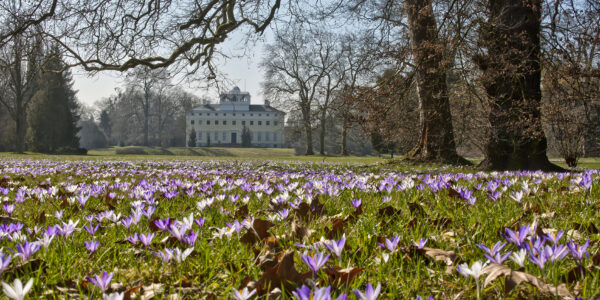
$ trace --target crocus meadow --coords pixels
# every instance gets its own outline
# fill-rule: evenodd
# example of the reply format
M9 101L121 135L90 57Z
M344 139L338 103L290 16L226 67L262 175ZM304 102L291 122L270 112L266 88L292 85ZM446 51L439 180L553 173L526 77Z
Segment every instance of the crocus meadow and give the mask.
M94 299L224 299L415 299L526 298L595 299L600 297L600 207L597 169L566 173L520 172L484 172L446 167L413 170L391 165L317 164L296 162L167 160L71 160L21 159L0 157L0 273L4 295L10 299L65 298Z

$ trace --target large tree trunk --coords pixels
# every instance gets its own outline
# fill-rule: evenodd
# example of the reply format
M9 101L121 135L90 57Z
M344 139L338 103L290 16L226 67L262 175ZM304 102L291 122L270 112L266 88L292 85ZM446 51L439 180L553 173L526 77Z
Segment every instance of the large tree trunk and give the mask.
M302 115L303 119L303 124L305 129L306 143L306 148L305 155L312 155L314 154L313 150L312 141L312 128L310 110L310 105L303 104L301 108Z
M490 0L488 4L489 14L487 23L483 26L482 44L487 50L487 56L477 56L476 60L483 72L481 79L490 101L490 111L489 120L491 127L491 135L485 149L485 158L480 167L487 170L538 170L553 171L563 169L549 162L547 155L547 141L542 127L540 105L541 99L540 32L542 0Z
M444 45L438 39L437 28L432 6L432 0L405 0L405 7L408 17L412 48L412 55L414 60L420 108L420 135L417 145L407 154L407 158L422 161L440 161L450 163L469 163L465 159L459 156L456 151L446 80L446 73L448 61L444 59Z

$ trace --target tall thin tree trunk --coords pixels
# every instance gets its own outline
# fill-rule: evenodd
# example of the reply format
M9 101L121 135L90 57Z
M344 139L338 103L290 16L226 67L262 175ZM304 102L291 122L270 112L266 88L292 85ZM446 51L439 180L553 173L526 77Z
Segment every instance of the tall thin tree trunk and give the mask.
M485 158L480 167L487 170L542 170L551 171L563 169L549 162L547 155L547 141L542 127L540 106L541 100L540 33L542 0L490 0L488 4L489 14L487 23L483 28L482 43L487 49L487 56L477 56L476 60L483 72L481 79L490 100L490 113L491 135L485 149Z
M320 131L319 135L320 149L320 155L325 155L325 141L326 127L325 129L326 121L326 112L325 110L321 113L320 124Z
M347 134L348 128L346 119L345 121L344 119L343 123L341 135L341 155L346 156L348 155L347 146Z
M432 0L405 0L405 7L408 17L413 59L414 58L421 117L420 124L420 136L416 146L407 154L407 158L423 161L441 161L451 163L469 163L457 154L452 123L446 79L447 62L444 57L444 44L440 42L438 38L436 22L432 7Z

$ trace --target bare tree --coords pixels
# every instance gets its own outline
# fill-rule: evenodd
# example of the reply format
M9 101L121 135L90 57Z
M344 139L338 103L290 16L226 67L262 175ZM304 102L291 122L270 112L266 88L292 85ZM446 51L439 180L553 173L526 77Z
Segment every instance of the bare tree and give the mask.
M125 71L138 66L145 66L152 69L172 66L176 68L180 67L191 66L190 73L198 72L210 76L215 76L215 69L211 59L220 53L217 46L226 40L233 32L241 30L261 34L271 22L280 6L282 0L236 0L226 1L204 0L167 0L161 1L149 0L127 1L83 0L78 1L64 0L33 0L20 2L16 12L11 11L9 5L0 4L0 23L6 23L9 18L16 14L24 17L24 21L17 26L0 31L0 49L20 34L37 25L42 25L44 36L60 44L66 52L70 66L81 66L88 71L111 70Z
M283 31L276 31L274 42L266 47L266 55L263 59L261 66L266 72L263 86L266 96L275 99L291 99L292 107L298 108L301 112L306 141L306 155L313 155L312 134L313 127L312 123L314 107L319 96L318 91L328 74L332 72L338 58L337 45L328 37L328 33L321 31L308 31L300 26L295 26Z
M41 38L37 33L32 33L31 30L38 30L38 28L33 26L29 32L20 32L20 35L16 35L0 49L0 83L4 92L0 94L0 105L6 109L15 123L16 152L21 153L25 150L26 118L26 112L33 96L37 90L37 83L40 73L40 68L43 58L42 52L43 46ZM17 15L11 20L4 20L4 24L3 28L10 30L15 30L21 23L25 22Z

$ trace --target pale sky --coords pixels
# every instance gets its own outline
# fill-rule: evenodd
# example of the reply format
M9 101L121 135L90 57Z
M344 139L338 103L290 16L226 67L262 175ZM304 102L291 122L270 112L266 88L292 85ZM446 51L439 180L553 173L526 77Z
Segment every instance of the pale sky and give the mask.
M227 75L228 79L235 83L243 91L248 91L251 95L251 102L254 104L263 104L263 98L261 92L260 84L263 79L263 75L258 67L262 54L264 42L258 42L252 45L248 45L245 50L235 37L228 42L225 42L223 46L224 51L241 55L246 52L243 58L231 58L219 66L221 71ZM124 77L119 72L109 71L101 72L95 76L90 77L81 69L73 69L74 87L78 91L77 95L80 101L86 105L91 106L97 101L110 95L115 93L115 88L121 85ZM218 99L218 91L207 91L198 87L200 84L189 83L182 81L181 85L185 89L199 96L207 96L216 103ZM225 88L229 91L233 86Z

